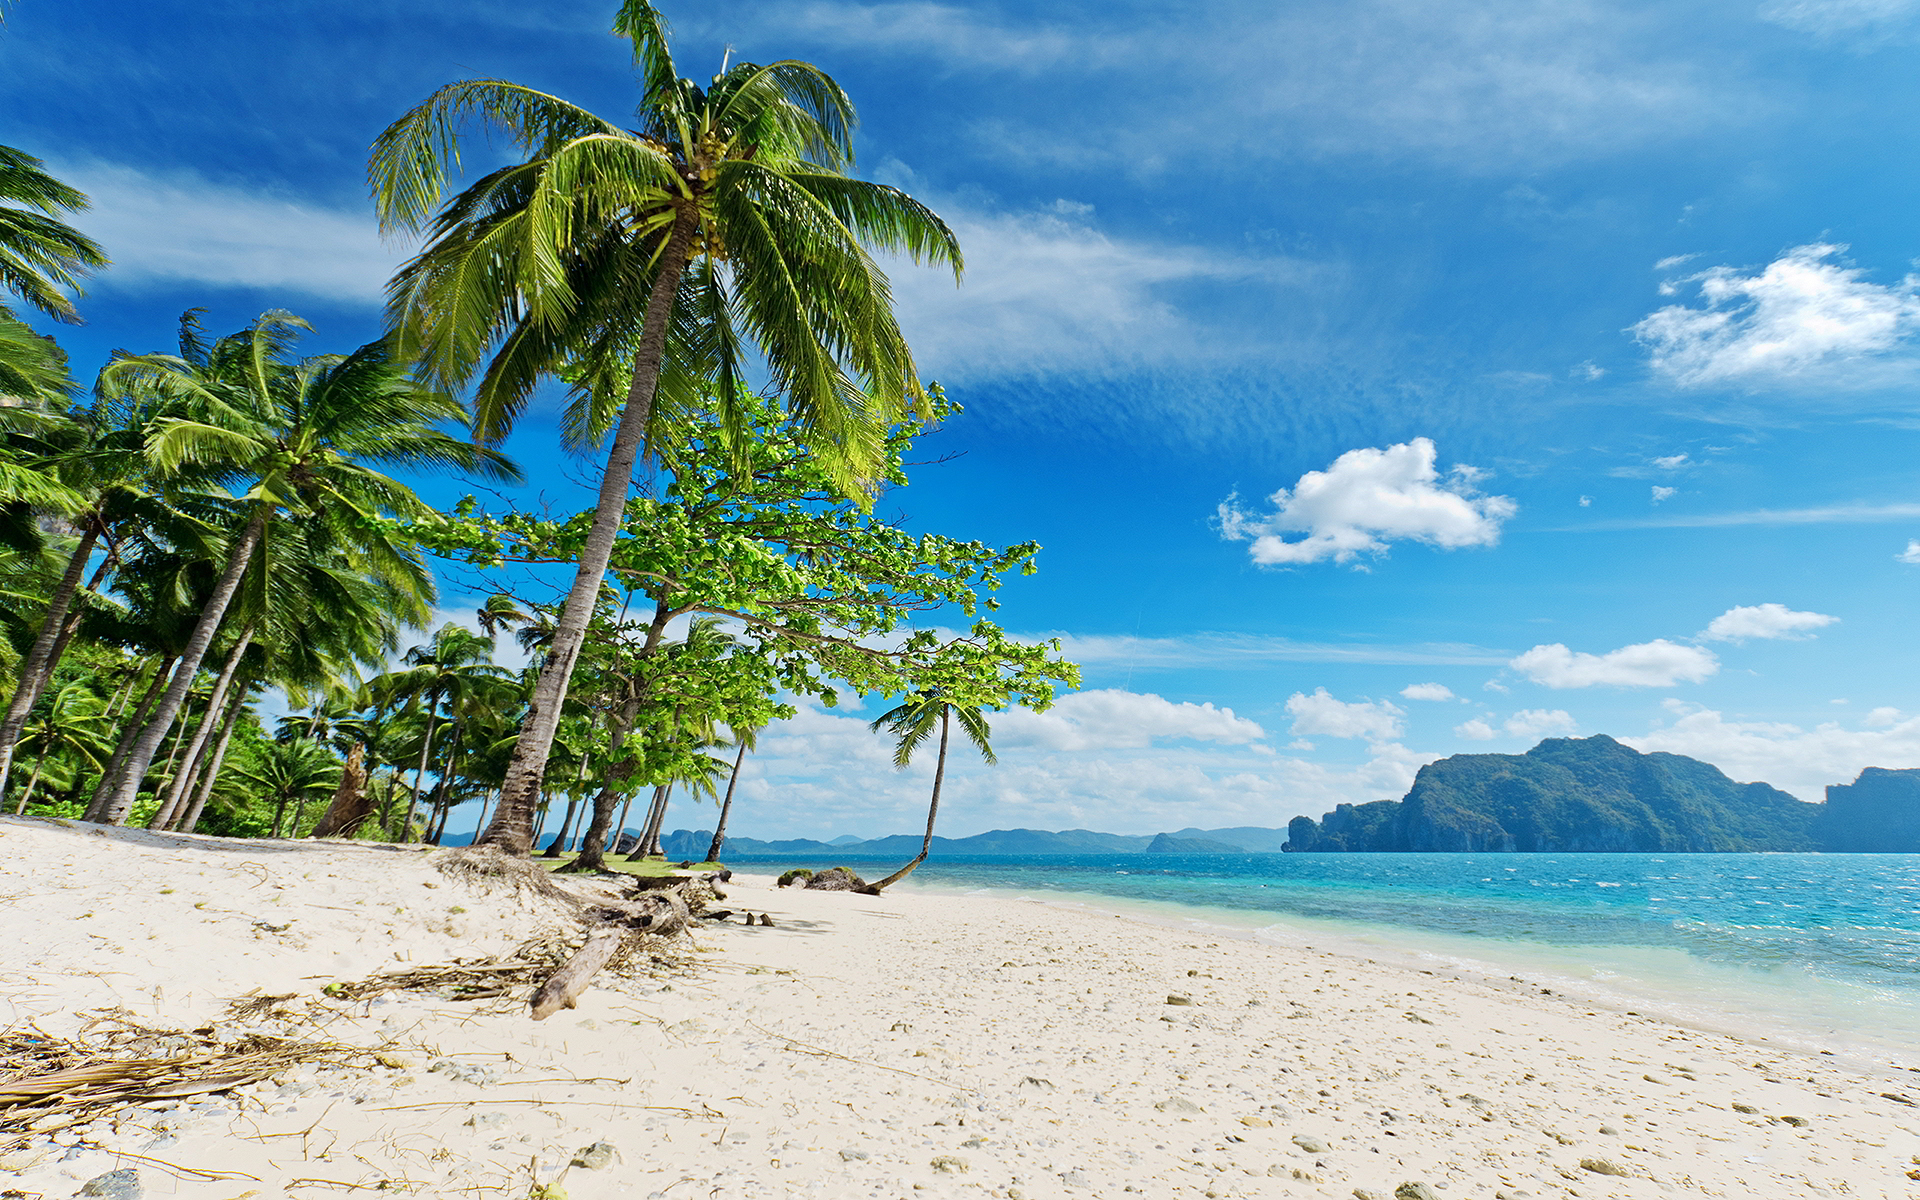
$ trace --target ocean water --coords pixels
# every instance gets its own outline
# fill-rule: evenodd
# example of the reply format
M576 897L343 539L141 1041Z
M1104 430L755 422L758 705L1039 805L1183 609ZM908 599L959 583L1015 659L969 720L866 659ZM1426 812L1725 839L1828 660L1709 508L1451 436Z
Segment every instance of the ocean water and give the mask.
M1240 936L1524 981L1571 997L1884 1064L1920 1067L1920 855L1704 854L1219 854L934 858L902 885L924 892L985 890L1134 916L1221 936ZM822 862L741 861L736 866L757 872ZM868 878L899 863L844 859Z

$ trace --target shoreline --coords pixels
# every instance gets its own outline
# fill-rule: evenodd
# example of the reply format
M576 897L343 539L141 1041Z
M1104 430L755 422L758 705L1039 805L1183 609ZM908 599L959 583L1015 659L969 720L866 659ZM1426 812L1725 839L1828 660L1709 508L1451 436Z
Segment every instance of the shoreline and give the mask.
M526 1197L557 1180L574 1200L900 1197L1387 1197L1415 1181L1446 1200L1687 1195L1909 1197L1920 1108L1884 1096L1914 1085L1823 1057L1420 968L996 896L938 896L917 888L876 897L784 890L743 872L726 889L735 922L702 925L691 959L597 982L574 1009L535 1025L520 995L464 1002L417 991L343 1002L325 988L380 967L507 951L551 920L536 903L436 872L427 853L325 843L220 842L0 820L0 893L18 920L0 991L9 1026L73 1032L91 1008L118 1006L148 1026L188 1029L190 1021L347 1043L386 1057L360 1065L300 1067L229 1093L135 1108L0 1164L28 1190L63 1197L108 1169L138 1169L151 1197L322 1196L365 1187L421 1195ZM242 1021L228 1007L249 990L292 993ZM772 914L772 927L737 924L740 912Z

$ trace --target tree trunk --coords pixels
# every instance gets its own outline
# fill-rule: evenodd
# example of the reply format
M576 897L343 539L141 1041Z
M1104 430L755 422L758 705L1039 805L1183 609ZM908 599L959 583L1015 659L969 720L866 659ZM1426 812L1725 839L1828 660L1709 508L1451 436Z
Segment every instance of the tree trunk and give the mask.
M661 835L673 785L671 781L662 787L644 839L642 857L662 856Z
M89 814L90 818L110 824L121 824L131 807L154 756L185 701L187 693L264 534L269 509L260 502L248 522L237 544L232 548L230 560L209 597L175 671L174 678L134 746L96 816Z
M272 829L270 836L278 840L282 835L282 827L288 798L286 793L282 792L277 797Z
M645 852L656 811L660 808L666 785L656 785L644 815L642 824L634 845L626 856L628 861L638 861L645 857Z
M440 844L454 804L451 793L455 770L462 741L464 722L457 714L452 721L453 731L448 744L448 757L435 790L431 827L426 842L436 846Z
M742 738L741 742L706 860L710 862L718 862L722 853L725 831L736 787L748 748L746 740Z
M614 809L619 801L619 797L610 786L602 786L592 802L592 814L576 858L559 870L571 873L601 872L605 870L606 840Z
M904 878L926 859L929 853L942 786L949 739L951 708L943 708L941 715L941 739L927 825L922 847L918 855L898 871L871 886L871 892L876 893Z
M190 806L177 820L174 827L177 831L191 833L195 828L216 784L234 730L241 715L245 710L247 693L252 685L248 680L232 691L232 696L209 762Z
M56 664L55 643L60 640L68 612L99 534L98 518L91 520L53 593L41 628L20 667L17 687L4 717L0 719L0 795L4 795L16 746L31 710L43 692Z
M35 791L48 755L43 753L36 761L25 789L15 809L15 815L22 815L29 804Z
M351 837L359 825L365 821L370 812L370 799L367 792L367 773L364 766L366 743L357 740L350 746L343 770L341 782L328 808L309 836L316 838Z
M560 831L544 853L544 857L557 858L561 856L565 848L565 844L573 830L574 822L579 809L580 797L576 794L570 795Z
M207 703L206 712L187 752L185 765L174 778L166 799L149 823L148 829L167 829L183 811L212 736L223 712L223 704L241 660L252 641L254 626L250 621L227 658Z
M507 772L494 820L478 841L518 856L530 854L533 816L567 691L623 520L636 466L645 440L663 360L669 323L697 221L692 207L678 209L647 304L629 392L607 461L589 533L580 553L576 575L557 622L551 646L541 669Z
M121 738L103 771L102 776L91 797L83 820L94 820L111 789L120 769L126 761L151 709L166 686L176 659L170 655L160 659L154 677L138 705L123 727Z
M417 811L419 791L422 783L435 728L437 697L432 697L427 712L427 723L413 785L409 795L409 803L400 839L403 844L412 840L413 821Z

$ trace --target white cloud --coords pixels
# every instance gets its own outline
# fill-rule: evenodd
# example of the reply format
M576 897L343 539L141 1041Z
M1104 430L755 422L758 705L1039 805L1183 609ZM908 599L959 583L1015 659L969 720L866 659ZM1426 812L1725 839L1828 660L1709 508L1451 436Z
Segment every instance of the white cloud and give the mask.
M1406 699L1420 701L1448 701L1454 699L1455 695L1447 686L1437 683L1418 683L1403 688L1399 694Z
M1607 374L1606 369L1599 366L1589 360L1577 364L1569 370L1569 375L1574 378L1590 382L1596 381Z
M1766 603L1755 606L1736 606L1712 620L1701 636L1705 640L1740 641L1748 639L1797 639L1811 635L1806 632L1836 623L1840 618L1809 611L1795 611L1777 603Z
M1569 734L1576 730L1578 723L1564 710L1547 710L1529 709L1512 714L1497 730L1487 719L1475 718L1454 728L1456 735L1472 740L1491 740L1503 734L1508 737L1531 741L1552 734Z
M1669 700L1664 705L1678 717L1671 724L1640 737L1624 737L1619 740L1642 751L1662 750L1687 755L1713 764L1738 781L1763 781L1812 802L1822 799L1827 784L1850 783L1863 767L1920 768L1920 716L1884 723L1890 710L1876 709L1861 723L1875 727L1849 730L1837 722L1823 723L1810 730L1789 723L1730 720L1720 712Z
M1654 485L1651 490L1651 502L1657 504L1678 494L1678 489L1673 487Z
M1342 454L1326 471L1309 471L1290 489L1280 489L1269 498L1276 511L1262 516L1242 510L1232 498L1219 507L1222 535L1234 540L1252 539L1251 557L1261 565L1311 563L1329 559L1346 564L1361 554L1382 554L1393 540L1414 539L1448 549L1496 544L1502 523L1518 510L1508 497L1478 495L1474 487L1477 470L1457 466L1443 483L1437 469L1435 445L1429 438L1419 438L1382 449L1356 449ZM1304 533L1306 537L1288 542L1283 534Z
M1565 710L1551 710L1529 709L1515 713L1504 722L1504 730L1509 736L1530 740L1556 734L1569 734L1577 730L1577 722Z
M1579 506L1584 508L1593 506L1593 497L1589 495L1581 495L1578 499Z
M1840 244L1818 243L1793 248L1754 275L1727 267L1714 267L1684 282L1698 282L1703 306L1669 305L1633 325L1632 331L1650 350L1653 369L1681 386L1732 385L1755 387L1800 381L1838 387L1889 381L1912 363L1896 356L1920 323L1920 279L1910 276L1890 287L1867 282L1864 271L1832 261L1847 248Z
M1235 633L1200 633L1176 637L1144 637L1132 635L1087 635L1058 632L1020 634L1024 641L1060 640L1064 657L1081 664L1122 666L1140 670L1168 669L1185 670L1198 667L1253 668L1276 662L1330 662L1399 665L1479 665L1505 662L1507 655L1481 646L1448 643L1390 644L1301 642L1278 636Z
M1554 689L1582 688L1592 686L1645 687L1670 687L1682 682L1699 682L1718 672L1720 663L1709 650L1656 638L1652 642L1628 646L1600 655L1574 651L1559 643L1536 646L1510 661L1509 666L1532 681Z
M1310 695L1295 692L1287 701L1286 710L1293 718L1292 732L1298 736L1320 735L1338 738L1362 738L1376 742L1386 742L1401 736L1404 711L1389 702L1344 702L1332 697L1323 686Z
M1032 746L1061 752L1146 747L1160 740L1185 739L1227 745L1247 745L1264 737L1264 729L1257 723L1209 703L1171 702L1157 695L1108 689L1070 693L1043 714L1018 708L992 717L996 746Z
M373 306L381 303L385 282L406 255L403 248L383 241L371 212L342 210L284 195L212 183L189 172L150 173L126 166L97 162L60 165L61 176L89 195L92 207L73 222L101 243L114 262L94 286L139 288L182 282L306 295Z
M1920 564L1920 539L1910 539L1905 549L1894 557L1897 561L1908 564Z
M1676 455L1657 457L1651 460L1652 465L1664 470L1677 470L1693 464L1688 454L1682 453Z
M1862 727L1869 729L1885 729L1892 728L1902 723L1907 718L1899 709L1887 706L1871 709L1861 720Z
M1692 514L1598 521L1559 531L1632 529L1637 528L1708 528L1747 526L1867 523L1906 521L1920 516L1920 504L1900 503L1896 504L1850 504L1794 509L1752 510L1727 513Z

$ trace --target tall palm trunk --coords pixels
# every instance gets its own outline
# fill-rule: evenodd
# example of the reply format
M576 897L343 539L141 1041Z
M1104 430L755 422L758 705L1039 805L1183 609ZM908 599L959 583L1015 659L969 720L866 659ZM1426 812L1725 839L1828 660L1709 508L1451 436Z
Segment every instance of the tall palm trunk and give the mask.
M436 846L440 844L453 806L452 789L456 764L461 748L464 724L463 718L457 714L453 719L447 761L435 790L433 805L432 827L426 839L428 843Z
M206 604L182 654L171 684L134 746L97 814L90 812L88 818L111 824L121 824L132 805L151 761L185 701L187 693L264 534L268 513L266 503L257 504L237 544L232 548L229 561Z
M412 840L413 823L417 810L419 792L422 784L435 728L437 697L430 696L427 714L427 723L413 785L409 794L409 802L399 841L404 843Z
M370 813L365 763L366 741L356 739L350 746L343 768L341 781L327 810L308 836L313 838L350 837Z
M149 829L167 829L181 813L197 777L209 743L223 713L223 704L241 661L253 638L254 624L249 622L227 658L207 703L206 712L187 751L185 765L174 778L166 799L149 823Z
M664 784L655 787L644 816L640 830L636 837L636 841L627 854L628 861L638 861L645 857L655 814L661 807L666 788Z
M708 853L705 861L718 862L722 853L726 827L736 787L748 748L746 740L742 739Z
M573 832L574 823L579 810L581 796L577 793L570 793L564 814L560 831L546 849L543 857L558 858L564 851L566 842Z
M217 782L234 729L245 708L247 692L252 684L248 681L235 688L221 725L210 759L191 804L177 819L173 827L177 831L191 833L195 828Z
M650 857L663 854L661 843L661 833L669 804L673 784L671 781L660 788L642 845L639 849L639 857Z
M617 850L619 839L625 835L634 797L632 793L627 793L619 822L614 832L612 841L609 845L609 849Z
M60 642L70 608L99 534L99 523L91 520L51 597L42 626L20 667L18 684L4 717L0 719L0 795L4 795L16 746L31 710L43 691L57 661L56 642Z
M576 576L563 606L507 771L494 820L478 841L522 857L530 853L533 815L568 688L625 513L629 491L651 417L672 312L695 232L696 213L685 205L677 211L646 308L630 389L607 461L590 530L580 552Z
M949 741L951 710L944 707L941 712L941 737L927 825L922 847L918 855L898 871L871 886L874 892L878 892L904 878L926 859L929 853L942 786Z
M28 781L27 785L15 810L15 815L23 814L37 788L46 759L49 755L43 754L36 760Z
M103 771L102 776L90 798L84 819L92 820L112 788L120 770L129 756L149 713L166 684L176 660L175 656L164 656L158 660L157 668L146 692L125 724L115 749Z

